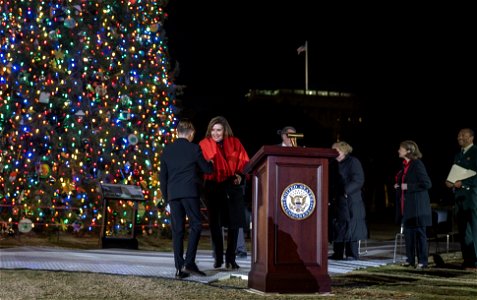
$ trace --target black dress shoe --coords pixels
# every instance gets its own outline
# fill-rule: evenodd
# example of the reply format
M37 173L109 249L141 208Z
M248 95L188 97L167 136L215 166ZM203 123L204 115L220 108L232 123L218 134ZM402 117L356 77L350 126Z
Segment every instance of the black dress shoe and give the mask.
M229 262L227 263L226 264L226 269L235 270L237 270L241 267L235 262Z
M201 276L206 276L206 273L200 271L196 265L192 266L187 266L184 268L184 272L187 272L194 275Z
M221 268L223 263L224 262L221 262L215 261L213 267L217 269L217 268Z
M175 277L177 279L182 279L190 276L191 275L187 272L180 270L176 270Z
M343 260L344 258L342 255L341 257L335 254L332 255L327 258L333 260Z

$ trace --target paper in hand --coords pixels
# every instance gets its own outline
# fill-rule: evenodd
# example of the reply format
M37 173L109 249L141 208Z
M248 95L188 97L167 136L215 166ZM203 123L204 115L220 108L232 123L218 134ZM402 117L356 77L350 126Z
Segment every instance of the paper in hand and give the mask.
M453 164L447 178L447 181L454 183L457 181L463 180L473 176L477 174L474 170L466 169L458 165L454 164Z

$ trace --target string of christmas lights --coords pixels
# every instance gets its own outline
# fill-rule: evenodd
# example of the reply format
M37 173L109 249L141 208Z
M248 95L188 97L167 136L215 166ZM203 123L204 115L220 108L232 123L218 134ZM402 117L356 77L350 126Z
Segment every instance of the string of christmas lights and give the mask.
M139 185L142 189L146 200L137 212L137 223L147 228L168 226L169 220L159 188L158 175L160 171L159 156L165 144L174 138L172 131L175 124L175 97L172 83L168 76L169 64L166 35L162 24L167 16L163 10L168 1L138 0L121 1L105 0L0 0L0 220L14 224L27 217L38 227L52 225L64 229L80 227L92 231L101 223L102 201L99 183ZM115 213L124 215L120 205ZM131 226L125 218L122 222L127 227Z

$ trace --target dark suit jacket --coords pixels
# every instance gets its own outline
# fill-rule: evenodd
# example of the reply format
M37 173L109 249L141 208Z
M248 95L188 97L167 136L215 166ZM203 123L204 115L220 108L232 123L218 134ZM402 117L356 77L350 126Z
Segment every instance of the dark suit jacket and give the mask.
M477 209L477 175L475 175L466 179L462 180L462 188L458 189L455 189L455 193L457 204L464 209ZM473 145L471 148L470 147L464 155L460 153L456 155L454 162L458 165L466 169L477 171L477 145Z
M168 201L180 198L191 197L200 197L200 187L201 181L200 172L209 173L213 173L213 166L211 162L207 162L204 158L200 147L196 144L190 142L184 138L178 138L171 144L166 146L161 156L160 187L164 199Z

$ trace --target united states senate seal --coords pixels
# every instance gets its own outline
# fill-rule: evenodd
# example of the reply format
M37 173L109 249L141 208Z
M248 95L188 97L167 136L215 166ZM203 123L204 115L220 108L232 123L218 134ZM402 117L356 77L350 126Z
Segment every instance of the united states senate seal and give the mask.
M281 205L283 211L289 218L297 220L302 220L307 218L314 212L316 205L316 199L314 194L312 190L306 185L302 183L293 183L286 187L283 192L280 199Z

